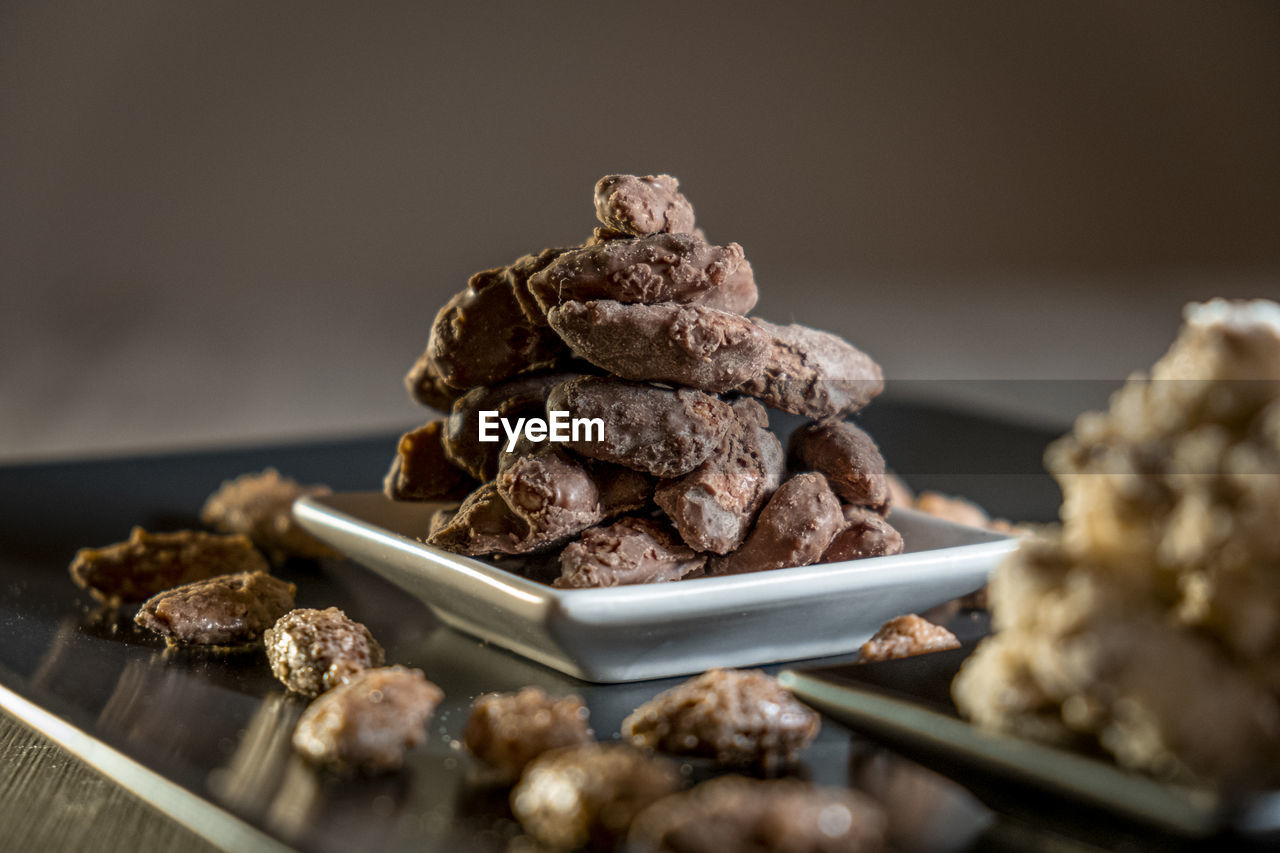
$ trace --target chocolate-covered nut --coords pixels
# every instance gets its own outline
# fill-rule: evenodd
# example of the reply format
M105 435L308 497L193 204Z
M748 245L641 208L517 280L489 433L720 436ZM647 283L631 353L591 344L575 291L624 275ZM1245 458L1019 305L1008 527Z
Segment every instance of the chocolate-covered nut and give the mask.
M137 624L163 636L171 643L224 646L256 641L282 616L293 608L296 586L260 571L225 575L180 586L154 596L143 604L135 618Z
M221 535L189 530L166 533L149 533L140 527L134 527L128 540L99 548L81 548L76 554L69 568L72 580L102 602L111 603L141 601L166 590L195 581L238 572L267 571L269 564L245 534Z
M631 239L635 236L626 232L606 227L597 227L593 229L592 235L584 244L584 246L593 246L610 241L624 239Z
M753 317L753 322L772 336L763 374L739 387L742 393L755 397L769 407L813 418L835 417L858 411L883 390L882 369L870 357L837 336L796 324L781 326Z
M593 229L592 236L582 245L591 246L615 240L627 240L634 239L636 235L610 228L597 226ZM705 242L709 242L703 229L695 226L689 233L698 239ZM754 287L754 281L751 286Z
M547 397L547 410L568 412L571 418L600 419L603 423L603 437L593 432L566 443L573 451L590 458L616 463L662 477L679 476L698 466L718 447L734 418L729 405L704 393L690 389L675 390L602 377L581 377L558 384Z
M948 629L930 622L915 614L907 614L888 621L860 648L858 662L871 662L908 657L938 651L959 648L961 644L957 637Z
M438 520L434 517L426 543L456 553L474 556L488 554L524 555L543 552L557 547L603 517L597 503L593 511L578 507L558 507L545 503L532 510L525 508L524 515L514 510L501 493L497 482L482 483L451 515ZM509 492L532 501L537 499L533 488L526 482L509 485ZM531 480L540 476L536 468L521 468L521 477L528 475ZM555 487L551 485L546 492L554 500Z
M603 518L639 509L647 504L653 496L654 479L643 473L623 466L592 459L575 456L569 457L575 463L583 466L597 487ZM554 445L533 441L522 432L511 449L505 443L499 455L498 477L518 461L545 452Z
M890 491L883 458L872 437L852 423L835 421L823 421L802 427L793 433L789 442L789 457L793 469L815 471L824 475L835 492L846 503L856 506L866 506L886 515L890 507Z
M550 539L562 539L584 530L602 519L599 490L589 469L581 462L553 445L544 444L529 454L516 458L500 471L495 482L498 493L514 513L528 524L531 534Z
M364 625L352 620L340 609L332 607L325 609L295 609L285 614L264 632L264 646L273 675L291 691L314 697L348 680L361 670L382 666L385 660L385 653Z
M506 270L517 301L527 321L537 327L547 327L546 311L538 303L529 289L528 278L541 270L569 249L563 248L549 248L537 253L521 256Z
M539 306L545 311L563 302L608 299L628 303L673 302L702 305L742 314L754 307L757 295L752 272L741 247L736 242L724 247L711 245L691 234L655 234L631 240L613 240L565 252L544 269L529 278L528 285Z
M846 525L836 536L820 560L824 563L846 561L871 557L898 554L903 551L904 543L901 534L878 513L871 508L847 505L842 508Z
M540 687L526 687L515 693L491 693L480 696L472 704L471 711L462 733L462 741L470 752L493 769L497 778L503 781L514 782L529 763L543 753L554 749L592 742L593 733L588 724L588 710L579 696L552 698Z
M499 494L495 483L489 482L481 485L463 501L456 511L440 527L434 527L426 540L428 544L457 553L471 556L495 553L512 554L527 553L529 525L515 514Z
M435 317L427 347L428 357L434 362L443 381L453 387L466 389L497 384L517 374L551 366L564 352L563 344L553 332L529 321L518 302L509 268L502 267L480 272L472 276L466 288L449 300Z
M818 787L797 779L758 780L730 774L703 782L686 792L674 794L651 805L634 818L625 846L629 853L720 853L724 851L803 851L807 853L878 853L885 848L888 821L882 808L868 795L843 787Z
M740 546L763 503L779 484L783 469L783 454L779 441L768 429L768 417L762 406L752 399L742 399L733 404L735 419L719 448L697 468L682 477L661 482L655 492L654 499L675 525L685 543L696 550L725 554Z
M541 843L560 850L574 850L585 847L595 850L610 850L624 836L634 816L649 804L680 789L682 785L680 773L673 762L621 744L591 743L548 751L531 762L511 794L511 809L526 833Z
M594 199L597 218L605 227L628 234L639 236L663 232L691 233L695 226L694 210L680 190L677 178L665 174L655 176L609 175L603 177L596 183Z
M441 419L432 421L401 436L391 468L384 479L384 493L391 499L401 501L422 501L455 500L462 498L476 487L477 483L467 472L458 467L446 456L442 441L445 421Z
M641 518L624 518L616 522L588 529L576 540L566 545L560 556L561 574L553 584L559 588L609 587L614 586L675 581L701 571L707 559L678 542L678 538L657 522Z
M574 458L573 461L585 467L596 487L598 494L602 519L641 509L649 503L653 496L655 482L653 478L639 471L615 464L592 459ZM498 479L502 479L502 473L519 461L527 457L545 452L546 445L531 441L523 433L510 451L504 446L499 456Z
M322 484L303 486L291 478L283 477L273 467L256 474L245 474L224 483L206 501L201 512L201 521L225 533L241 533L246 535L277 564L289 557L312 559L336 558L340 556L335 550L310 535L297 524L292 515L292 505L299 497L329 495L332 489Z
M431 516L428 523L428 542L455 517L458 511L458 506L452 506L450 507L443 507L434 511Z
M397 769L402 765L407 750L427 740L427 725L444 695L438 686L427 680L420 670L398 666L364 669L346 682L327 691L309 705L300 718L292 739L293 748L307 760L339 771L358 770L373 773Z
M462 395L462 391L454 388L445 383L438 368L430 356L429 352L424 350L404 377L404 385L411 398L420 404L445 413L450 411L455 401Z
M737 314L746 315L754 308L758 300L758 289L749 263L743 260L744 271L726 278L720 286L711 291L703 298L695 301L700 305ZM702 235L701 229L696 229L694 237L705 239Z
M633 745L674 755L710 757L720 764L760 767L769 770L794 762L799 753L815 738L821 726L818 714L796 700L776 679L759 670L731 670L713 669L662 693L633 711L621 724L622 738Z
M755 525L742 546L728 555L712 559L707 572L713 575L734 574L809 565L818 561L845 523L839 502L822 475L810 473L797 475L780 486L759 513Z
M602 514L607 518L639 510L648 505L654 495L655 484L653 479L644 473L619 465L594 460L590 460L590 467L599 490Z
M650 305L621 303L610 299L585 302L566 302L549 310L547 320L577 355L619 377L635 380L673 383L715 393L727 391L762 374L770 335L740 315L701 306L666 303Z
M532 416L542 417L547 396L552 387L579 374L558 373L520 377L490 388L474 388L456 402L445 424L442 441L446 456L478 481L492 480L497 473L499 455L506 442L505 436L494 442L480 442L479 437L479 418L482 411L497 411L500 418L514 419Z

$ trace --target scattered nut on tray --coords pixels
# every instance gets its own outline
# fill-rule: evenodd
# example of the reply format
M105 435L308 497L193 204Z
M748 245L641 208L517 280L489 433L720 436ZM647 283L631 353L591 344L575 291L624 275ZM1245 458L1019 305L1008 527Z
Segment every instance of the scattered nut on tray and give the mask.
M534 759L526 768L510 796L511 809L525 831L539 842L558 850L574 850L586 847L597 850L609 850L625 836L635 815L652 803L679 790L683 785L683 777L673 761L621 743L589 743L547 751Z
M794 324L781 326L748 315L758 299L754 273L739 244L711 245L696 227L693 208L672 176L607 175L596 184L594 205L601 227L581 246L546 250L476 274L436 315L425 350L405 379L412 398L449 414L403 436L386 481L386 495L395 500L450 500L469 487L456 514L433 519L427 543L467 555L561 554L561 588L677 581L706 574L733 574L896 553L902 540L886 521L868 522L857 510L886 514L891 503L883 458L871 437L843 419L864 407L884 389L881 369L870 357L836 335ZM763 406L817 420L793 441L790 473ZM642 499L609 503L618 468L631 471L626 493Z
M694 845L688 849L743 849L749 837L759 849L877 850L885 819L873 802L857 792L813 788L804 782L764 783L733 777L699 786L688 794L678 795L690 770L654 753L713 759L719 769L732 767L773 772L786 769L818 733L818 716L761 671L711 670L640 705L622 724L623 743L592 743L585 712L576 696L555 700L532 686L514 694L488 694L477 699L463 736L470 751L509 781L520 776L509 797L513 812L528 835L547 848L611 850L625 836L628 850L687 849L673 842L677 835ZM702 837L692 827L722 824L725 832ZM835 847L805 845L823 836ZM784 837L807 839L803 845L783 844Z
M188 530L166 533L149 533L140 527L134 527L127 541L98 548L83 548L77 552L69 568L73 581L107 604L141 601L177 586L226 574L269 570L268 563L245 535L220 535Z
M588 724L588 709L578 696L553 698L540 688L531 686L514 693L492 693L482 695L474 701L462 734L463 743L470 752L493 770L495 779L514 783L529 763L543 753L553 749L591 742L594 735Z
M1003 518L992 518L986 510L976 502L962 496L948 495L935 491L923 491L918 495L898 476L889 473L885 478L893 506L908 507L959 524L987 529L1004 534L1023 536L1033 533L1032 526L1021 523L1013 523Z
M847 788L821 787L797 779L759 780L730 775L705 781L684 792L673 794L650 805L636 816L627 835L626 849L635 853L655 853L678 850L682 853L719 853L723 851L804 851L808 853L872 853L885 847L888 821L882 808L869 796Z
M348 680L361 670L383 666L386 653L364 625L348 618L337 606L324 609L295 609L280 617L263 635L269 665L275 677L291 691L314 697Z
M221 532L245 534L276 563L290 557L309 559L333 558L338 556L335 551L300 528L293 519L290 508L298 497L330 494L330 489L323 485L303 486L271 467L258 474L245 474L226 482L208 498L201 512L201 521Z
M427 739L427 725L444 695L438 686L427 680L421 670L398 666L363 669L345 682L323 693L309 705L298 722L292 741L295 750L309 761L338 772L357 771L379 773L397 769L402 765L407 751Z
M675 755L708 757L723 765L753 767L773 771L791 764L816 736L820 728L820 716L794 698L776 679L759 670L729 670L713 669L660 694L634 711L622 723L622 735L630 744Z
M1112 397L1109 411L1081 415L1071 433L1051 447L1046 460L1063 491L1062 528L1025 543L993 576L989 594L996 634L980 643L952 685L957 707L982 726L1109 752L1120 764L1164 778L1229 787L1272 786L1280 782L1280 483L1280 304L1215 300L1188 307L1178 339L1147 375L1137 375Z
M160 593L143 603L135 618L137 624L163 636L168 643L210 646L235 646L257 641L280 617L293 608L296 586L260 571L223 575L183 585Z
M962 644L952 632L915 614L908 614L889 620L860 648L858 661L871 662L910 657L931 652L959 648Z

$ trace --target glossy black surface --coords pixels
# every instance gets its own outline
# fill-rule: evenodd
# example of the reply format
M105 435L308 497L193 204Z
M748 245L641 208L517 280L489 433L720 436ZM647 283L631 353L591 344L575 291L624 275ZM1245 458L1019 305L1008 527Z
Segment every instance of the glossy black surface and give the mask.
M377 488L395 445L395 435L364 440L4 468L0 480L0 683L187 790L291 845L307 850L497 850L519 832L505 806L505 792L475 782L475 767L456 742L471 700L480 693L537 684L554 693L576 692L586 698L598 738L614 738L625 714L681 678L612 686L587 685L438 625L428 611L365 569L347 561L289 563L278 574L298 584L298 606L339 606L367 625L387 649L389 661L421 667L448 695L432 724L430 744L415 753L404 772L383 778L339 779L311 770L292 755L288 737L305 704L272 679L260 652L231 655L167 651L159 640L133 628L130 611L105 611L72 585L65 570L77 547L121 541L135 524L158 530L195 526L201 502L226 478L272 466L304 482L323 482L339 490ZM887 404L872 407L862 422L882 444L887 458L918 488L940 487L972 495L1000 515L1031 520L1052 518L1057 492L1037 464L1049 434L933 409ZM880 796L893 816L896 842L902 850L964 847L981 839L991 816L961 789L828 721L796 772L819 783L863 787ZM963 443L991 448L1000 464L947 467L941 448ZM964 638L980 633L983 625L961 614L952 624ZM702 777L712 771L694 762L690 775Z
M923 727L918 731L893 735L883 742L897 753L943 773L958 782L1001 816L1004 839L1012 826L1041 839L1065 839L1097 849L1143 851L1174 850L1259 850L1280 848L1278 822L1280 795L1270 791L1207 815L1212 830L1193 838L1159 825L1124 816L1125 810L1109 803L1104 807L1079 796L1061 795L967 759L948 742L940 747ZM904 659L860 664L823 664L812 667L795 667L809 684L794 689L804 697L808 686L815 681L905 701L949 718L961 719L948 689L964 661L979 644L975 638L958 648ZM1045 747L1044 767L1055 768L1052 747ZM1100 751L1092 756L1109 769L1114 767L1108 756ZM973 624L979 634L987 627L985 615Z

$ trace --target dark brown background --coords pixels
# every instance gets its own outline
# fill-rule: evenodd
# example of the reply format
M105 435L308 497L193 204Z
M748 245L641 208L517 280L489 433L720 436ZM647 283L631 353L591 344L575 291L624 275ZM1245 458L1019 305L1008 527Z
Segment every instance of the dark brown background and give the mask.
M762 314L840 331L881 359L902 390L1062 421L1078 402L1054 383L978 385L950 380L1120 378L1162 352L1186 299L1280 293L1280 10L1274 2L691 3L619 4L219 2L11 3L0 4L0 256L5 305L0 316L0 453L9 458L349 432L411 424L420 416L403 396L398 379L423 344L432 313L474 271L539 247L584 238L592 224L590 188L600 173L667 171L680 177L712 239L742 242L759 275Z

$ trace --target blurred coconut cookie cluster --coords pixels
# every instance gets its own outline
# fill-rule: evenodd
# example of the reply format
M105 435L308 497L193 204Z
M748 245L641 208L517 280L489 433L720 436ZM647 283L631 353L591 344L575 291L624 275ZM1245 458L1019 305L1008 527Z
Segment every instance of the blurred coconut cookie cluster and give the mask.
M1229 787L1274 784L1280 774L1280 492L1280 306L1270 302L1213 301L1187 307L1183 327L1170 349L1146 374L1135 375L1113 397L1108 411L1086 414L1047 454L1047 464L1063 490L1062 527L1030 541L995 573L990 591L995 633L965 664L952 689L959 709L981 725L1070 745L1103 749L1122 764L1167 779Z

